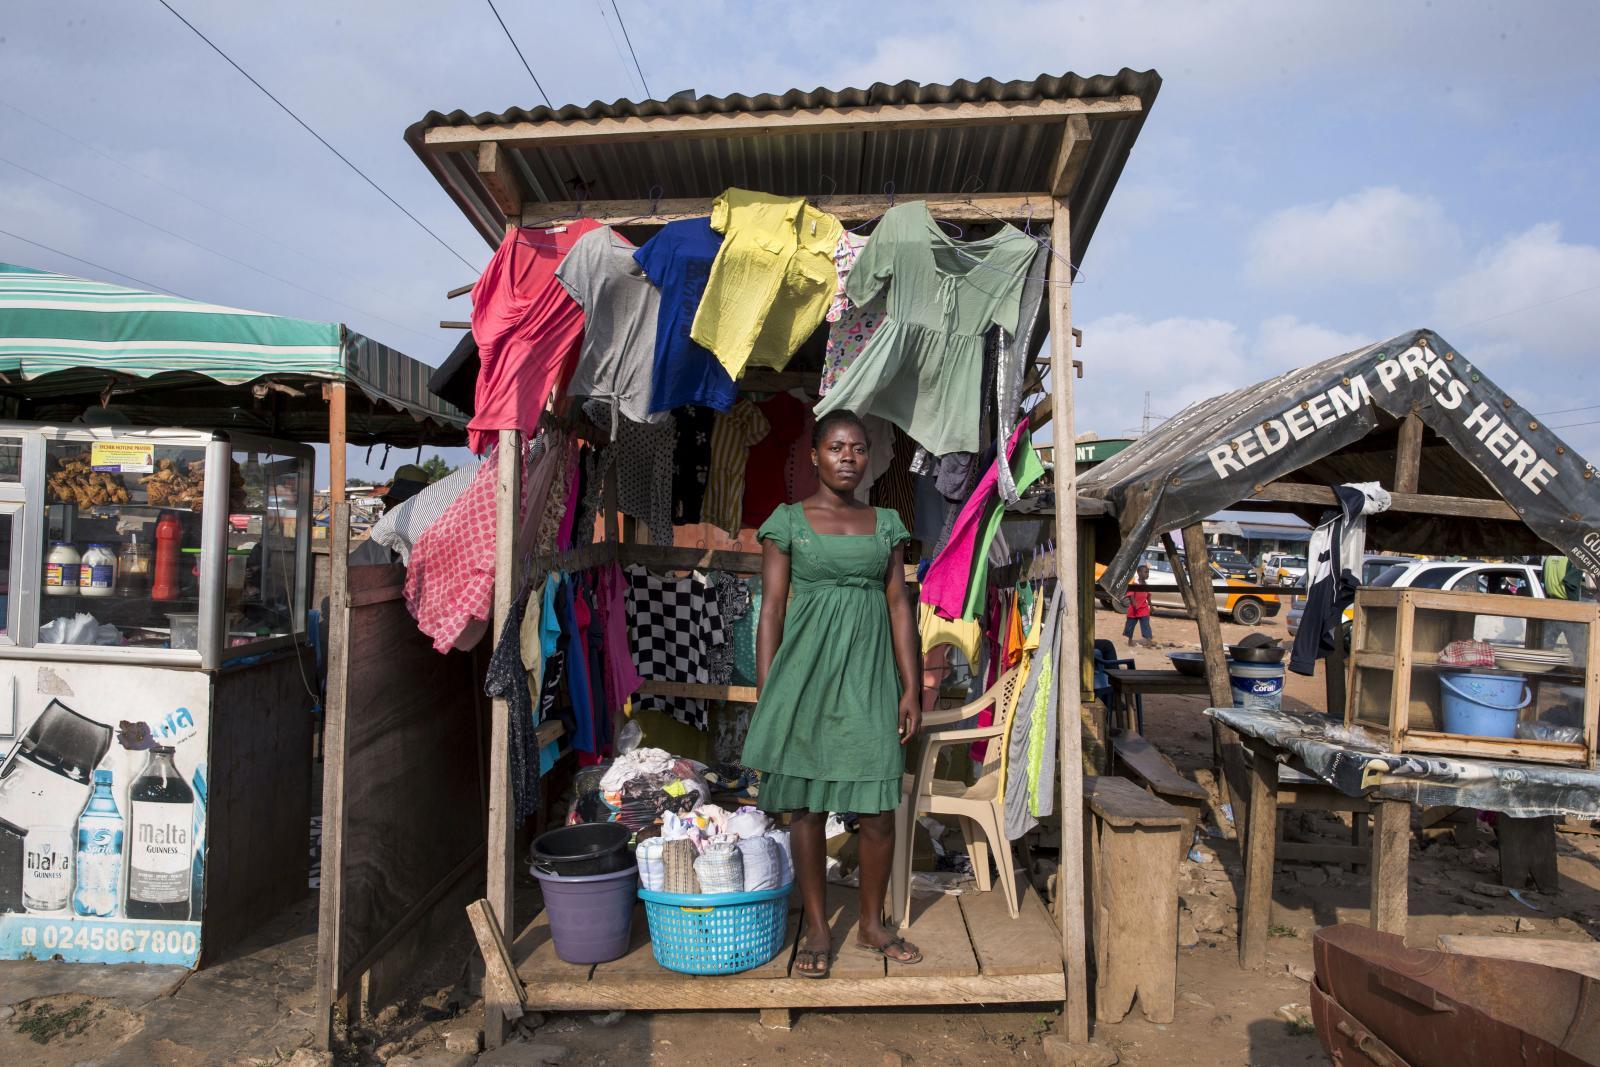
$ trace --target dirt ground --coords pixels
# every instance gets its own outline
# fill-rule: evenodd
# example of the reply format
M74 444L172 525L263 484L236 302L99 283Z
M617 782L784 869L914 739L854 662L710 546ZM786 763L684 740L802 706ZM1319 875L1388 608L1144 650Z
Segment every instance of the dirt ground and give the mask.
M753 1010L706 1013L552 1013L500 1052L477 1055L482 1009L466 923L400 1004L350 1028L350 1040L331 1055L312 1052L315 899L309 896L233 957L194 975L158 968L98 969L39 963L0 966L0 1059L49 1067L134 1064L387 1065L391 1067L497 1067L508 1064L787 1064L944 1065L1050 1061L1045 1038L1060 1031L1059 1007L801 1011L792 1031L765 1030ZM1265 969L1243 972L1236 963L1237 897L1243 876L1235 842L1211 836L1204 861L1182 865L1178 1013L1167 1026L1146 1022L1137 1006L1121 1023L1096 1025L1093 1040L1129 1065L1290 1065L1327 1062L1313 1033L1281 1009L1306 1006L1313 932L1324 924L1367 921L1367 875L1327 865L1280 864ZM1600 937L1600 836L1560 834L1557 848L1563 890L1556 896L1525 895L1531 906L1488 890L1497 867L1493 841L1413 840L1409 941L1430 948L1441 933L1496 934L1589 941ZM1199 696L1145 700L1146 733L1185 772L1209 766L1210 731ZM1198 648L1192 621L1160 615L1154 621L1156 647L1130 650L1141 667L1166 667L1166 652ZM1286 832L1303 839L1348 840L1348 824L1333 814L1295 815ZM1286 706L1321 708L1323 679L1288 676ZM1102 610L1095 619L1097 636L1111 638L1126 656L1121 617ZM533 915L532 883L519 888L521 918ZM1258 627L1270 636L1287 636L1280 617ZM1250 631L1224 622L1224 636L1232 641Z

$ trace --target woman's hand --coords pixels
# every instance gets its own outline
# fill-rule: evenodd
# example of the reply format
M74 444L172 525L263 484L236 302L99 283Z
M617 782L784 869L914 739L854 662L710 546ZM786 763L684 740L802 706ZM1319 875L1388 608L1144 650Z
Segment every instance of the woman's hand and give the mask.
M909 692L901 697L898 710L899 734L901 744L906 744L916 736L920 729L922 713L920 693Z

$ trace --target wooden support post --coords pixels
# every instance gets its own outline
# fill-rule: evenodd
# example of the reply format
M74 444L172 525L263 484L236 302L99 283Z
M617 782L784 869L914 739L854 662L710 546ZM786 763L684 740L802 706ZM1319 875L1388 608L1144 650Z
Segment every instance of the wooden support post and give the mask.
M1420 454L1424 425L1419 416L1414 412L1406 414L1399 427L1396 455L1396 467L1393 492L1415 494L1418 490L1420 466Z
M1278 768L1270 752L1249 745L1247 749L1250 765L1248 818L1244 835L1244 890L1239 919L1239 957L1241 967L1254 970L1264 966L1271 913L1277 814Z
M1057 575L1068 610L1061 611L1059 645L1064 654L1076 655L1079 648L1078 575L1075 465L1071 460L1075 443L1073 400L1071 312L1071 248L1070 215L1067 199L1053 200L1048 290L1052 399L1055 412L1052 439L1062 460L1054 468ZM1087 1042L1089 1034L1084 898L1081 706L1077 685L1057 685L1058 762L1060 783L1061 859L1057 916L1061 933L1066 977L1066 997L1062 1013L1069 1042ZM1057 665L1063 678L1075 679L1080 671Z
M487 899L502 938L509 938L515 928L514 895L515 806L509 768L510 719L507 701L496 697L492 703L490 743L490 776L488 796ZM521 434L516 430L500 430L497 450L494 639L497 646L516 590L515 553L520 518ZM485 1012L485 1040L489 1047L498 1047L506 1038L507 1018L497 1005L490 1003Z
M332 505L330 516L329 634L323 747L324 775L322 799L323 822L322 827L317 947L317 1020L312 1036L318 1048L332 1048L333 1009L340 993L337 988L341 958L341 934L344 906L341 858L345 836L345 767L348 738L347 702L349 686L349 539L348 504Z
M330 524L338 505L346 502L347 458L347 402L346 384L342 381L331 383L327 388L327 398L329 409Z
M1375 798L1371 838L1372 858L1370 869L1371 894L1370 925L1377 930L1405 936L1408 908L1408 879L1411 805L1405 801Z
M792 1030L794 1018L793 1008L765 1008L760 1010L759 1019L760 1025L766 1029L786 1031Z
M1076 607L1080 620L1079 655L1080 714L1091 739L1089 762L1097 774L1109 774L1111 725L1110 712L1097 698L1093 686L1095 628L1093 624L1096 608L1094 564L1094 529L1091 521L1080 517L1076 523L1078 535L1078 601Z
M487 900L476 900L466 908L467 914L485 964L484 998L488 1009L509 1020L520 1019L525 1013L526 998L523 984L518 976L497 916Z
M1501 884L1510 888L1525 889L1530 879L1539 892L1554 894L1559 891L1554 817L1514 818L1501 813L1495 825L1499 846Z
M514 225L520 222L523 203L521 184L507 156L507 152L496 142L484 142L478 145L477 170L480 179L509 224Z
M1193 523L1183 529L1185 555L1180 557L1171 533L1163 533L1163 542L1185 605L1196 620L1211 703L1217 707L1232 707L1233 700L1210 566L1209 552L1205 544L1202 524ZM1213 758L1222 804L1229 804L1231 799L1230 783L1225 770L1225 748L1238 744L1237 735L1213 719L1211 723Z

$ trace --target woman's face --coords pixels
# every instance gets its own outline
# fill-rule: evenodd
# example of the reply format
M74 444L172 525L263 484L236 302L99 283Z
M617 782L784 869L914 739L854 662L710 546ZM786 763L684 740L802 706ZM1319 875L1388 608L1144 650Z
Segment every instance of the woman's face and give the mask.
M854 491L866 470L869 448L867 439L860 427L851 422L842 421L829 424L812 454L820 482L829 489L842 493Z

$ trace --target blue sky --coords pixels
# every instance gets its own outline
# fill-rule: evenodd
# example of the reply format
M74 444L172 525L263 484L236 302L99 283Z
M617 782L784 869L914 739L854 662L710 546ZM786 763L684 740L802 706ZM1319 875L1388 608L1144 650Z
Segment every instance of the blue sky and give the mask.
M1432 326L1534 411L1544 413L1576 449L1600 461L1600 222L1597 218L1600 6L1584 3L1115 3L646 4L617 0L653 94L781 91L788 88L1157 68L1165 84L1092 245L1073 295L1075 321L1085 332L1077 427L1113 437L1138 427L1147 389L1152 411L1169 416L1184 404L1415 326ZM402 130L428 110L495 111L540 100L485 2L170 2L474 265L469 269L364 184L154 1L11 0L0 20L0 178L0 228L188 296L303 317L341 320L433 364L459 336L435 325L468 313L444 291L471 280L490 252L402 142ZM610 3L554 5L499 0L500 10L555 104L645 95L619 48ZM101 271L0 235L0 259L120 281ZM15 163L257 268L256 272L47 183Z

